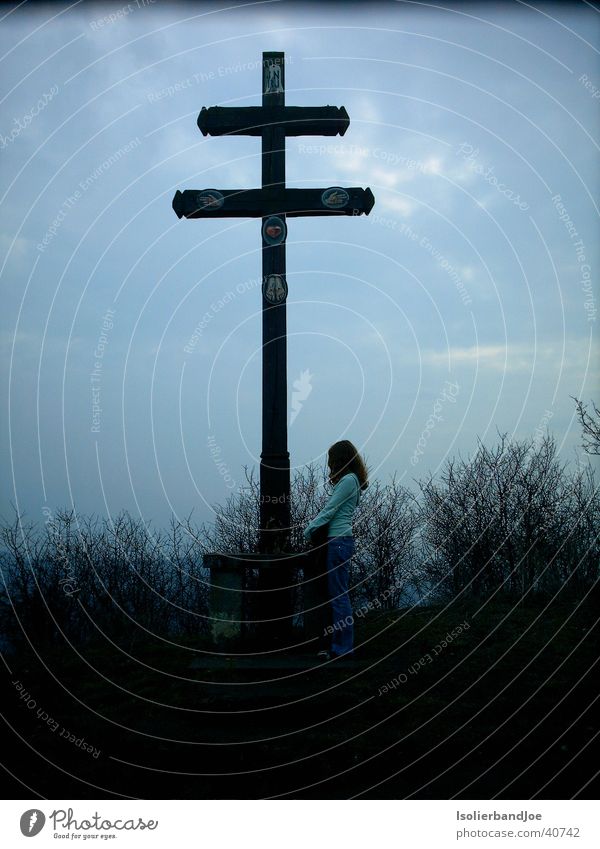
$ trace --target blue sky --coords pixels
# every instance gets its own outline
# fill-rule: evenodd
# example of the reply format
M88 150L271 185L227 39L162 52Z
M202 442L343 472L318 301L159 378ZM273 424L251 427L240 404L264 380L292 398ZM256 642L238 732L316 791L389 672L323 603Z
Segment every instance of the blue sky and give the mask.
M299 137L287 140L288 186L370 186L377 200L370 217L290 219L287 245L289 436L292 467L322 461L330 443L348 437L366 454L373 475L385 481L394 471L404 483L438 470L448 456L473 453L478 437L493 444L499 430L518 440L551 429L567 462L576 463L581 435L570 395L598 401L598 156L600 79L598 10L573 4L421 6L415 3L349 4L174 4L140 3L3 7L0 32L2 104L0 115L3 399L2 457L5 485L0 513L7 518L13 505L37 522L45 506L114 515L124 508L162 527L173 513L209 521L212 506L243 484L242 466L258 466L260 451L260 225L257 219L178 221L170 206L175 189L248 188L260 185L260 140L253 138L203 138L195 123L202 105L259 105L261 51L285 50L287 104L346 106L351 124L344 138Z

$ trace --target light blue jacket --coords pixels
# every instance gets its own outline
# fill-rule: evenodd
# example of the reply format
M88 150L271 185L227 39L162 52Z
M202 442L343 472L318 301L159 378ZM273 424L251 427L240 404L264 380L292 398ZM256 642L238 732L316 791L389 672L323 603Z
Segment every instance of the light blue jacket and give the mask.
M352 516L359 502L361 492L358 477L353 473L348 473L342 477L334 487L328 501L316 517L309 523L304 531L305 540L310 541L312 531L329 522L328 537L352 535Z

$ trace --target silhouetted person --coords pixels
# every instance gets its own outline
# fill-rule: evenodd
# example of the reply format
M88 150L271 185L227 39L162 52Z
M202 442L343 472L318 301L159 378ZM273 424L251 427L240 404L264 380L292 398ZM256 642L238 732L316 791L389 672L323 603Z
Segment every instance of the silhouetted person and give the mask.
M361 493L368 485L367 468L355 447L348 439L333 443L328 452L328 462L333 490L326 504L316 517L308 524L304 532L304 537L314 545L327 526L327 551L326 562L328 591L331 608L333 631L331 638L330 652L324 649L318 653L323 659L353 654L353 616L348 591L351 560L355 550L352 522L354 512L359 502Z

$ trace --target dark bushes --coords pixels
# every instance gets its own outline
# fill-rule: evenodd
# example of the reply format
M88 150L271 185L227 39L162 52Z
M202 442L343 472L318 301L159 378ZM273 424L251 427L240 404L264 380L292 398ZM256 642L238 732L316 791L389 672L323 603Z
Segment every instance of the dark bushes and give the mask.
M462 593L483 597L499 592L512 597L555 594L560 588L579 595L589 589L598 577L600 512L600 497L591 466L568 475L557 458L555 441L549 435L538 443L534 441L510 442L503 435L499 445L490 450L481 444L472 460L448 460L438 483L431 479L420 483L423 551L423 575L445 596L454 597Z
M600 496L590 465L569 474L558 460L554 440L511 442L504 435L494 449L480 444L472 459L449 459L437 480L419 481L419 499L393 478L387 485L374 480L363 494L354 522L356 548L351 579L353 605L391 609L423 600L501 595L507 598L547 597L559 591L581 597L597 582L600 557ZM212 551L245 552L256 551L260 488L253 472L246 471L246 487L215 509L215 522L198 528L172 519L168 532L154 530L123 512L113 521L82 517L71 511L46 512L42 528L19 518L0 529L0 562L5 583L0 596L0 626L6 645L25 641L53 644L65 638L78 644L102 635L128 648L155 635L161 640L203 637L208 631L209 575L202 565L202 554ZM295 474L292 485L293 550L306 550L302 530L328 497L322 485L326 470L310 465Z
M17 517L12 525L3 527L0 532L3 548L0 557L5 584L0 601L0 624L5 640L14 645L27 639L49 643L59 642L62 634L66 639L81 642L104 633L110 639L130 645L145 638L147 631L166 637L177 634L197 635L206 631L207 581L197 553L197 544L172 520L170 533L154 532L141 521L122 513L113 521L81 517L73 511L57 511L56 516L48 512L42 529Z

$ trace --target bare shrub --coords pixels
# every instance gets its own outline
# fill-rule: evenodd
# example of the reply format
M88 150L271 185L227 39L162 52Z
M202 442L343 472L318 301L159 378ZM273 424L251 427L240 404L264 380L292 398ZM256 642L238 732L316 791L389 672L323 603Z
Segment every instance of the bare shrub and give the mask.
M558 459L554 437L547 436L537 444L532 440L511 442L502 434L500 444L491 449L480 443L472 460L452 459L445 464L439 483L431 479L420 482L422 537L424 545L423 572L443 595L457 596L462 593L485 596L500 592L520 597L529 593L547 594L561 588L570 574L579 569L579 578L571 583L573 588L587 586L597 564L597 541L593 531L598 509L598 494L591 470L585 475L569 476Z
M42 528L17 516L13 522L0 528L0 554L4 585L0 598L0 625L8 643L15 644L28 639L52 644L64 639L80 643L103 635L112 640L126 640L129 646L148 635L199 634L206 630L207 602L207 578L196 543L186 535L178 522L172 519L170 533L153 533L143 522L123 512L113 521L81 517L73 511L57 511L55 515L48 516Z

